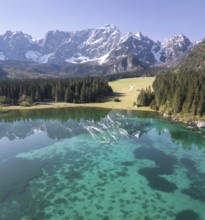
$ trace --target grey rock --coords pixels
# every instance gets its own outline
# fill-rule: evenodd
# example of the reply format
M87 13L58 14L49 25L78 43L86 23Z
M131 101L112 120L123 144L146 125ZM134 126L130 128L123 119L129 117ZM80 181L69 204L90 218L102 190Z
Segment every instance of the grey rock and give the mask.
M198 122L197 125L198 128L205 128L205 122Z
M139 32L135 34L131 33L122 34L115 25L104 25L103 27L79 31L70 31L70 32L55 30L57 31L49 31L43 39L37 40L34 39L30 36L21 32L17 32L7 31L4 35L0 35L0 60L27 61L37 63L42 63L59 64L63 63L78 64L98 65L103 66L109 66L108 71L110 73L127 71L159 65L166 65L168 66L176 64L193 45L188 38L181 34L164 40L163 42L156 42L145 36Z

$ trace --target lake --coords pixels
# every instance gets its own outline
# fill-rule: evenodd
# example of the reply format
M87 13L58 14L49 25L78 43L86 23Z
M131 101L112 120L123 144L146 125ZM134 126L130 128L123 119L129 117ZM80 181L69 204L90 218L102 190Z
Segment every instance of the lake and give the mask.
M72 108L68 109L41 110L22 112L12 112L1 115L0 124L0 219L5 220L119 220L205 220L205 132L202 130L166 120L153 113L86 108Z

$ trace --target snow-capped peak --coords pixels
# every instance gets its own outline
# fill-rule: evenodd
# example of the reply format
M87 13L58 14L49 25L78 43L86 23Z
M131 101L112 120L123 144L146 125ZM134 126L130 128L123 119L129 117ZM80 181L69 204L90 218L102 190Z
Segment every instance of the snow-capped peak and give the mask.
M137 32L135 35L139 40L143 38L144 37L141 32Z
M169 43L173 43L180 42L187 40L189 40L186 36L182 34L177 34L179 35L175 35L171 37L167 38L166 37L162 43L165 45Z
M24 33L21 31L15 31L13 32L9 30L8 32L7 30L3 36L4 40L8 40L17 39L17 38L19 39L23 38L28 40L30 41L34 41L32 36L29 35Z
M125 34L122 34L120 41L120 42L124 42L125 41L134 34L131 32L129 32Z
M162 42L155 42L142 34L141 32L134 33L130 32L126 33L121 33L115 25L111 24L106 24L101 27L92 29L77 31L62 31L56 30L48 32L42 40L35 40L30 36L21 32L17 32L7 31L4 35L0 35L0 60L9 60L32 61L38 63L60 63L64 62L75 63L97 63L101 65L105 64L109 65L119 59L132 55L140 62L144 65L152 65L166 63L168 60L178 58L183 53L187 51L193 45L185 35L179 34L166 39Z

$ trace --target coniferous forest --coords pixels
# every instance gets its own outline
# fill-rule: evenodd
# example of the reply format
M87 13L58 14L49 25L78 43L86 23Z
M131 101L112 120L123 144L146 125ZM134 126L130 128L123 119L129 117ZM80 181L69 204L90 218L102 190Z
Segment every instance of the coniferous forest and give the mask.
M204 41L191 50L189 52L179 67L174 70L164 71L160 72L153 83L153 91L151 92L150 88L145 90L141 90L141 91L136 102L140 105L151 105L151 107L162 112L169 114L177 113L194 115L201 116L205 116L205 41Z
M152 91L150 85L148 88L144 89L141 90L137 98L137 106L150 106L151 103L154 98L154 93Z
M187 71L181 70L178 72L174 72L162 73L157 76L153 84L154 95L154 99L151 104L152 107L158 109L163 112L166 112L170 114L175 113L188 113L192 115L205 116L205 72L201 70L195 71Z
M75 79L46 79L24 80L6 80L0 81L0 103L5 104L15 105L22 104L32 104L38 102L46 101L65 102L81 103L98 102L102 101L103 98L112 94L112 88L108 84L107 80L91 77Z

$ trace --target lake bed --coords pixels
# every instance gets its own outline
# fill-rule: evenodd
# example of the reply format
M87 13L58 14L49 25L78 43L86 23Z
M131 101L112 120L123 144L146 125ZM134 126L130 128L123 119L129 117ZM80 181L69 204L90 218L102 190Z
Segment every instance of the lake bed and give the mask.
M139 219L184 220L205 219L204 209L205 199L205 144L204 131L196 128L189 128L185 125L171 122L160 117L154 112L139 112L101 109L93 108L73 108L69 109L38 110L25 113L12 113L0 121L0 219L11 220L46 219L57 220L65 219L104 220Z

